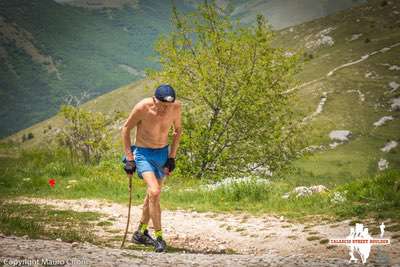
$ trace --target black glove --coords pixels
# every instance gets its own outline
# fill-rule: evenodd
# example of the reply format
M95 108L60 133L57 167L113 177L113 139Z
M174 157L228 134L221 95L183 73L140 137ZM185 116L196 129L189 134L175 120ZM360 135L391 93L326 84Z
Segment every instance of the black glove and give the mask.
M124 168L125 172L129 175L132 175L136 170L136 165L134 160L130 161L128 159L125 163Z
M168 159L164 166L162 167L167 168L168 168L170 173L171 172L175 169L175 158L168 158Z

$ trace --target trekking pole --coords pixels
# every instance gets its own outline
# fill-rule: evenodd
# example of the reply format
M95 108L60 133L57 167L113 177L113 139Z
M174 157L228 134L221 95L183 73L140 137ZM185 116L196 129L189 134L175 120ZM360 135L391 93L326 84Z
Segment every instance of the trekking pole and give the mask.
M129 199L128 214L127 223L124 236L120 249L122 249L124 245L128 231L130 220L131 207L132 193L132 176L134 175L128 175L129 177Z

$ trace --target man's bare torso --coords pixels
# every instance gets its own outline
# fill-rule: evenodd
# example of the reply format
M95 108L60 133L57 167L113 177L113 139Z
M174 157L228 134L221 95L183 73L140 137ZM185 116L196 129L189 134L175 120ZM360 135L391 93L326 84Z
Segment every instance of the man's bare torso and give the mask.
M162 105L157 106L154 102L153 98L146 98L141 101L136 105L142 105L140 117L140 120L137 125L135 145L139 147L158 148L165 147L168 143L168 132L177 116L179 111L178 107L180 105L179 101Z

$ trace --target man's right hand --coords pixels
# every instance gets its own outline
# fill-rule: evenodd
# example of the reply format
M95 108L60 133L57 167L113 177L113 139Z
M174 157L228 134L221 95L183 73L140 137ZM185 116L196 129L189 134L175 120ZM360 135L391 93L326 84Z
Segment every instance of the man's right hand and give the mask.
M136 165L134 160L127 160L125 163L124 168L125 172L129 175L133 175L133 174L136 170Z

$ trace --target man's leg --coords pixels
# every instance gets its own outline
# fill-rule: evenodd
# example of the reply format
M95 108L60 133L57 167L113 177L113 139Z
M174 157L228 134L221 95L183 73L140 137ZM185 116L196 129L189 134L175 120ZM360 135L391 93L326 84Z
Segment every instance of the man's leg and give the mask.
M142 216L140 220L140 222L139 229L141 225L148 225L150 218L149 200L149 196L148 192L146 192L146 196L144 200L144 203L142 209ZM158 201L156 202L158 206L156 209L158 209L160 212L160 221L161 219L161 214L160 201L160 197L158 197ZM158 183L161 191L161 189L163 184L163 181L161 180L157 180ZM161 226L161 221L160 224Z
M147 189L149 205L149 212L151 220L152 220L156 238L154 242L155 250L157 252L162 252L166 250L166 244L162 237L161 222L161 214L160 201L160 197L162 182L157 180L155 174L152 172L143 172L142 175L148 187Z
M155 174L152 172L146 172L142 173L143 178L147 185L147 190L148 206L149 216L151 219L153 223L154 230L157 231L161 230L161 220L160 199L161 185L156 178Z
M145 224L147 225L149 221L150 217L149 208L149 196L147 192L145 197L144 202L142 209L142 216L140 222L141 225Z
M160 219L156 219L160 217L160 212L156 209L160 207L156 205L155 208L151 204L155 201L159 200L159 193L160 189L156 180L156 183L154 183L152 175L156 179L152 172L143 172L143 177L147 185L147 191L142 210L142 217L139 224L138 230L134 233L132 238L132 242L142 244L148 245L150 244L155 245L153 240L147 231L148 223L151 217L154 226L158 224L154 222L160 221L158 225L161 225ZM155 227L155 229L159 231L155 233L160 233L161 226ZM158 199L153 197L156 195L158 190ZM157 216L153 219L153 212Z

